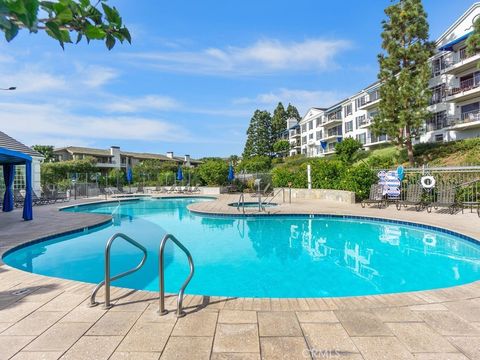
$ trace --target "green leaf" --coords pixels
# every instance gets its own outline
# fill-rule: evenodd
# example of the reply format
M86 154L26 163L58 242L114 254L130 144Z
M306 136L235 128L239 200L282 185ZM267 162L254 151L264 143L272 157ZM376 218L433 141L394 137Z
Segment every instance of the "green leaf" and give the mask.
M77 37L76 44L77 44L81 41L83 36L82 33L79 32L77 35Z
M63 50L64 48L64 36L60 30L60 29L57 23L52 21L50 21L45 24L47 28L47 34L54 38L54 39L58 40Z
M131 36L128 29L125 27L124 27L119 30L119 33L123 35L125 39L129 42L130 45L131 43Z
M105 42L108 49L109 50L111 50L115 45L116 41L114 37L110 34L109 33L106 37L106 42Z
M118 26L121 26L121 18L118 12L115 8L112 8L107 5L103 3L102 2L102 7L105 13L107 21Z
M12 22L10 29L6 29L5 32L5 37L7 41L8 42L9 42L14 38L15 38L18 33L19 29L17 25L13 23Z
M86 27L85 34L88 39L101 40L105 38L106 34L104 30L98 27L90 25L89 25Z
M6 6L7 6L11 13L16 13L14 14L19 15L26 14L27 10L22 0L12 0L14 1L10 1L6 2Z
M55 17L63 23L68 23L72 21L73 19L73 14L71 10L67 7L62 10L63 11L56 14L58 15Z
M12 24L12 22L7 19L4 15L0 15L0 28L5 29L7 30L11 28Z

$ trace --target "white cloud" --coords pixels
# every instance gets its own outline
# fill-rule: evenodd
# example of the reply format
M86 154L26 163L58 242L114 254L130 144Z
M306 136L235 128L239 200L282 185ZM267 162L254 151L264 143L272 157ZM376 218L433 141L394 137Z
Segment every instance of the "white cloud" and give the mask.
M153 95L149 95L144 97L138 98L120 98L116 99L112 102L106 104L105 109L110 112L126 113L141 112L152 110L170 110L178 108L181 104L173 98L166 96Z
M52 144L57 146L86 144L96 140L109 140L116 141L121 140L158 141L187 141L191 137L185 130L168 121L132 116L124 116L80 115L70 112L68 108L59 107L52 103L47 105L35 105L24 103L0 103L0 128L7 133L18 137L27 144L44 143L48 139Z
M223 49L217 48L209 48L198 51L178 51L123 54L128 58L143 66L147 65L158 69L176 72L207 74L236 74L243 75L269 73L281 71L324 71L336 67L334 59L340 52L350 48L350 43L345 40L308 39L302 42L290 42L286 43L273 39L264 39L246 47L239 47L229 46Z
M237 105L246 104L252 104L258 106L263 105L271 109L272 109L276 106L278 102L282 102L285 106L289 103L296 106L300 113L306 112L311 107L328 107L334 104L344 98L346 95L335 91L330 91L316 90L314 91L298 89L292 89L282 88L275 91L260 94L253 98L242 98L236 99L232 102Z
M81 66L77 66L78 72L82 79L81 82L86 85L93 88L100 87L108 83L119 76L118 72L115 69L107 67L95 65L90 65L85 67Z
M8 84L5 86L13 86L17 87L16 94L21 93L31 93L48 92L56 90L65 90L69 87L67 82L63 76L56 76L42 71L36 66L28 66L28 65L18 71L14 72L5 72L0 75L3 83Z

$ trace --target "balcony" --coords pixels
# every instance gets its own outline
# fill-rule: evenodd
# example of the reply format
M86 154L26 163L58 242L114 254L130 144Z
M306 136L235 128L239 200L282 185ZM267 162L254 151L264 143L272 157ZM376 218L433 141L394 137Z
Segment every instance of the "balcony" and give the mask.
M372 117L367 116L362 118L357 121L357 128L360 129L366 128L370 126L371 125L373 121L373 117Z
M372 135L367 137L365 145L366 147L373 146L385 143L389 140L387 135L374 136Z
M377 106L380 101L380 94L377 92L375 92L365 96L361 101L361 103L359 107L359 110L366 110L371 109Z
M453 75L457 75L461 73L470 68L475 68L477 64L480 59L480 52L473 55L474 56L469 56L466 51L466 49L461 49L460 51L452 53L450 58L445 64L445 73L451 74Z
M291 140L290 143L291 148L296 148L301 146L301 144L300 140Z
M301 136L300 130L296 131L297 130L291 130L289 134L289 136L290 138L299 137Z
M472 77L472 78L461 81L459 87L454 87L449 89L447 93L447 101L452 101L457 102L472 99L480 95L480 74Z
M342 115L335 114L334 116L328 117L323 121L322 126L325 127L329 127L342 124L343 121L342 116Z
M322 138L319 140L324 141L325 141L333 139L338 137L342 137L343 135L342 131L337 129L331 129L331 131L328 131L324 133Z
M475 128L480 127L480 110L476 110L472 111L463 113L459 116L449 117L448 120L449 130L462 130Z

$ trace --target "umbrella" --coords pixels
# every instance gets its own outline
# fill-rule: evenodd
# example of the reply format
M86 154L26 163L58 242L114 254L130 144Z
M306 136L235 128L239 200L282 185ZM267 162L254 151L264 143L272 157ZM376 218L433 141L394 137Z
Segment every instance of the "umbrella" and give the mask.
M230 164L229 169L228 176L228 180L230 181L234 180L235 176L234 173L234 169L232 164Z
M133 175L131 167L130 169L129 167L127 171L126 178L128 183L131 183L133 179Z
M181 166L178 167L177 175L177 179L178 181L182 181L183 179L183 174Z

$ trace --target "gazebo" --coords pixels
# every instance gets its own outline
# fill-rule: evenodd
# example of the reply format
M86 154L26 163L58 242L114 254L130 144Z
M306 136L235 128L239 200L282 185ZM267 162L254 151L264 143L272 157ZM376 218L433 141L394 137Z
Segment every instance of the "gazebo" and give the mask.
M42 158L42 155L0 131L0 164L3 169L3 178L5 185L5 192L3 197L2 212L8 212L14 210L14 199L13 192L16 166L21 165L25 165L25 192L23 208L23 219L28 221L33 219L32 202L33 191L32 186L32 161L37 161Z
M26 178L25 187L25 197L23 211L23 220L33 220L32 199L32 156L16 151L9 150L5 148L0 148L0 164L3 165L3 176L5 184L5 191L3 200L2 211L7 212L12 211L14 207L13 184L15 175L15 165L25 165L25 174Z

